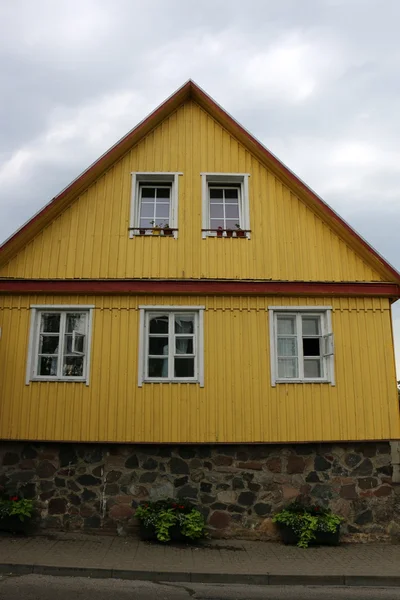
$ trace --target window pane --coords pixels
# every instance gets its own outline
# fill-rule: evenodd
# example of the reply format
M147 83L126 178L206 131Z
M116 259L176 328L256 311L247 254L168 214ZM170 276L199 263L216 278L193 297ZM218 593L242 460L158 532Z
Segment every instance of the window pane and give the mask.
M180 337L175 339L176 343L176 353L179 354L193 354L193 337L187 337L189 338L181 337Z
M39 354L58 354L59 339L59 335L53 336L40 335Z
M194 315L175 315L175 333L194 333Z
M279 337L278 340L278 356L297 356L297 338L293 337L289 338L285 338Z
M170 198L170 194L171 188L157 188L157 198Z
M303 352L304 356L320 356L320 338L303 338Z
M239 217L239 209L238 205L226 204L225 207L225 214L227 219L229 218L236 219L236 223L238 221Z
M318 317L302 317L302 321L303 335L320 335L320 318Z
M213 218L223 218L224 214L223 208L223 204L210 204L210 217Z
M59 314L43 313L41 316L41 322L40 331L45 332L59 332L61 315Z
M84 356L75 357L77 356L72 356L70 357L65 357L64 361L63 370L63 376L79 377L83 376L83 364Z
M234 230L238 228L236 228L237 220L238 219L226 219L225 221L226 225L226 229L229 229Z
M304 363L304 374L305 378L320 378L322 377L321 368L321 361L319 360L305 360Z
M84 334L86 329L86 313L68 313L66 319L66 331L69 332L76 331L79 333Z
M84 353L84 344L85 336L83 335L76 335L75 340L75 346L74 350L75 352ZM67 334L69 335L65 335L64 344L64 354L73 354L72 349L72 334Z
M291 334L296 334L295 317L285 316L278 316L277 321L277 328L278 334L282 334L284 335Z
M141 218L148 217L150 220L153 219L154 211L154 204L152 203L141 203L141 209L140 214Z
M169 316L166 315L162 316L157 316L150 319L150 333L168 333L168 317Z
M168 219L169 217L169 204L156 204L156 218L164 218Z
M225 191L225 199L228 200L233 200L238 199L238 189L236 188L227 188L223 191Z
M168 377L168 358L163 359L155 358L150 358L148 364L148 376L155 378L164 378Z
M223 190L220 188L211 188L210 186L209 190L210 198L211 201L217 200L222 202L223 198Z
M298 378L298 364L297 359L278 358L278 378Z
M163 338L155 337L157 338L149 337L149 355L164 355L168 354L168 337L161 337Z
M153 218L141 218L140 221L139 226L142 228L151 228L153 227L152 220L153 222Z
M174 373L175 377L180 377L185 378L190 377L194 377L194 358L175 358L175 369Z
M57 367L58 359L50 357L39 357L37 374L44 376L57 376Z
M154 198L155 196L155 188L142 187L141 190L141 197L144 198Z
M210 228L213 229L217 229L220 227L223 229L225 229L225 224L223 219L210 219Z

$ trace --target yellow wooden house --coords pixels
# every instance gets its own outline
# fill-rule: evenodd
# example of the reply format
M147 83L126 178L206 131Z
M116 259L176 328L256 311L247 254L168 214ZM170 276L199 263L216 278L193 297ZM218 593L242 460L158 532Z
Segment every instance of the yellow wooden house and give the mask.
M399 406L396 387L391 304L400 297L400 275L333 210L193 82L189 81L109 150L0 247L0 439L1 485L15 484L38 502L44 528L130 528L138 500L163 494L190 498L200 504L215 530L261 534L273 510L299 494L307 494L329 504L346 517L353 534L372 531L370 519L360 516L369 511L382 535L388 535L391 520L373 511L383 502L394 507L393 480L398 477L397 442L400 438ZM73 487L80 503L70 498Z

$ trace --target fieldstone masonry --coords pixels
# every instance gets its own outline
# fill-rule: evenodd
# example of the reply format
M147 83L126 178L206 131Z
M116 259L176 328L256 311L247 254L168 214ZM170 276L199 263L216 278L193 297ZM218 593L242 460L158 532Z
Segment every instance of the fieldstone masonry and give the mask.
M40 529L71 530L95 530L99 532L124 534L133 532L137 526L134 516L136 507L142 500L170 497L191 499L203 513L214 535L224 536L276 538L276 530L270 517L284 505L301 495L310 497L314 503L328 506L345 518L343 532L353 539L382 539L398 536L400 529L400 488L392 483L390 443L282 445L125 445L26 443L3 442L0 446L0 485L11 492L20 492L26 497L35 499L37 510L36 525Z

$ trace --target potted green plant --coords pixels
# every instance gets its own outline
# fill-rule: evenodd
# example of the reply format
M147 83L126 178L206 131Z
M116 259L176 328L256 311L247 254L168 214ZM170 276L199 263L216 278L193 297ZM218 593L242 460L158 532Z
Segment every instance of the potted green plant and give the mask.
M236 237L240 237L241 238L245 237L245 231L241 228L239 223L238 223L234 226L236 226Z
M13 494L9 494L2 491L0 498L0 531L4 531L14 533L24 533L26 532L31 520L33 512L33 501L29 499L25 499L14 493Z
M281 533L282 541L286 544L295 544L302 548L306 548L310 545L336 545L339 543L340 529L340 525L343 519L326 508L316 505L312 505L299 501L295 501L279 512L274 515L273 522L277 523Z
M161 235L161 229L160 225L157 225L155 221L152 221L150 222L153 227L152 232L153 235L157 236Z
M222 238L223 236L223 230L222 226L219 226L217 229L217 237Z
M164 224L163 227L164 236L169 236L169 237L173 235L173 232L172 227L171 229L168 222Z
M177 541L185 542L198 540L206 536L205 523L203 515L188 501L168 499L151 502L142 502L136 509L135 515L139 521L139 531L140 535L143 540L164 542Z
M231 238L232 238L233 234L233 230L231 229L227 229L226 232L226 237Z

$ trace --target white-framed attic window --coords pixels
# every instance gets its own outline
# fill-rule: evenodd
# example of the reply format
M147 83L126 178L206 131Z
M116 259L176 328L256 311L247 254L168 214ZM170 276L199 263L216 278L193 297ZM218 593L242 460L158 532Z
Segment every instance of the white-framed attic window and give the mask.
M270 331L271 381L273 387L278 383L329 383L335 386L334 363L334 342L332 328L332 307L292 306L288 307L268 306Z
M32 305L26 376L26 385L33 381L52 381L83 382L89 385L91 342L94 305Z
M202 239L209 237L233 237L250 239L249 192L248 178L250 174L228 173L201 173L202 183Z
M134 172L130 174L132 178L131 197L131 209L130 216L129 237L159 235L177 238L178 234L178 186L179 176L183 173L157 172Z
M204 306L140 306L138 384L139 388L145 383L199 383L200 387L204 387Z

